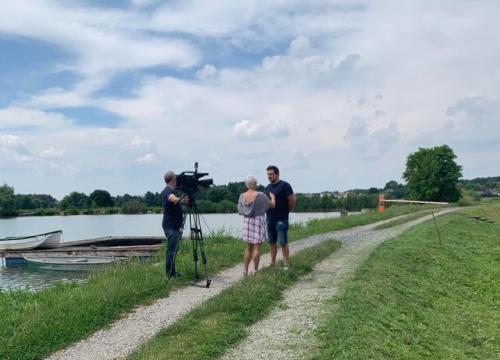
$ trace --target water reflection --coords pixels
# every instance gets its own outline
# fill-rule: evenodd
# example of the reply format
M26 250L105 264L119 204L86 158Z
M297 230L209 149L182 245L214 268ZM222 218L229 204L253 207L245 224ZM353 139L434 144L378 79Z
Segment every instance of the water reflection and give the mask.
M27 265L10 265L8 266L0 265L0 289L5 290L16 290L20 289L33 290L37 290L51 286L58 282L81 281L85 279L88 275L83 272L69 271L59 272L34 268Z

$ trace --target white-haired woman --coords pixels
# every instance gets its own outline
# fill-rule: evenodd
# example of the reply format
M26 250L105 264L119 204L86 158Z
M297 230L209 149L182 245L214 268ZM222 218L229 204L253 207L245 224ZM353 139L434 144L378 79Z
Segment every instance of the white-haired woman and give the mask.
M275 196L271 193L269 199L265 193L257 191L257 180L252 176L248 176L245 180L247 191L240 195L238 203L238 213L244 217L244 221L242 233L242 239L245 243L245 249L243 258L244 262L244 275L248 275L249 262L253 260L255 273L258 269L260 260L260 245L267 240L267 226L265 216L267 209L275 207Z

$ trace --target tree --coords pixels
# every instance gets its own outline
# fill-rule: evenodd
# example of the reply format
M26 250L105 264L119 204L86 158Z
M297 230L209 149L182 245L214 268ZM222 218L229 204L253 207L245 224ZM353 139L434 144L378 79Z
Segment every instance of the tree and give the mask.
M160 206L162 205L161 200L161 194L157 193L159 192L153 193L149 191L145 193L144 198L144 202L145 206L149 207Z
M109 192L105 190L94 190L89 196L89 201L91 205L95 204L96 207L110 207L114 206L114 202Z
M13 216L17 215L16 199L14 193L14 188L5 184L0 187L0 216Z
M461 171L462 167L455 162L456 156L451 148L446 145L430 148L421 148L416 152L408 156L406 165L406 169L403 176L407 183L407 196L411 199L431 201L439 201L456 202L460 197L460 193L457 187L458 180L462 175Z
M402 199L404 197L405 191L405 185L401 184L394 180L390 180L392 181L387 182L384 187L384 191L388 198L398 199Z
M60 205L61 209L64 210L72 208L76 208L80 209L85 208L88 206L88 197L85 193L81 193L74 191L76 192L72 192L68 195L67 195L61 200Z

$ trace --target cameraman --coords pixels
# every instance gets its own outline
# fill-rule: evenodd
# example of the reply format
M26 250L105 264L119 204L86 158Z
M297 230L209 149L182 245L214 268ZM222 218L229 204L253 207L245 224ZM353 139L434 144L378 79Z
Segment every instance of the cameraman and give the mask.
M161 193L163 213L163 217L162 226L167 240L166 253L166 273L167 279L171 277L178 277L181 275L175 271L175 258L181 236L181 229L183 221L183 212L180 204L186 204L190 201L186 195L180 198L175 195L174 192L176 185L176 174L170 170L165 173L164 178L166 185L165 189Z

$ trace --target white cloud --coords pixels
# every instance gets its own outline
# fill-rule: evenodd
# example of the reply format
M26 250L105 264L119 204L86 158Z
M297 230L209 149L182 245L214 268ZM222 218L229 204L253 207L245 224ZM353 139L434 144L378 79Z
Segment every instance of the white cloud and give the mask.
M54 44L71 55L73 59L61 64L54 64L54 71L64 70L77 73L81 78L81 83L76 85L74 91L62 91L58 89L43 92L34 102L48 106L76 106L86 102L86 95L100 89L117 73L157 66L168 66L174 68L188 68L197 64L200 57L198 50L186 41L172 36L147 34L136 26L147 21L143 14L132 11L106 10L102 8L80 7L75 4L67 4L50 0L21 0L13 2L3 2L0 14L0 33L35 39ZM138 1L135 5L147 5L153 2Z
M46 112L38 110L13 106L1 109L0 110L0 129L25 128L51 129L56 129L68 125L72 122L62 114Z
M54 147L50 147L50 148L44 150L40 153L40 157L43 158L62 158L66 153L66 151L62 149L55 149Z
M152 164L158 161L156 154L149 153L137 159L136 158L136 162L143 164Z
M23 142L20 137L15 135L9 134L4 135L0 134L0 162L9 162L13 161L18 162L26 162L32 160L32 156L25 146Z
M141 137L136 135L130 141L126 146L127 147L131 149L138 150L146 150L154 148L154 145L151 140L145 139Z
M243 120L243 121L236 123L233 128L233 134L241 139L250 140L259 140L288 137L289 133L289 130L286 124L280 123L275 123L268 125L262 123L256 122L252 122L248 120Z
M216 76L217 72L217 70L215 66L208 64L207 63L204 67L196 72L196 77L201 80L205 80L208 79L213 78Z
M373 128L373 123L376 118L364 118L360 116L353 116L349 128L346 133L344 138L351 146L353 150L363 158L367 160L372 160L389 151L400 144L401 136L396 123L394 122L390 122L380 127Z
M296 38L292 41L290 45L289 52L292 56L304 56L310 54L311 50L311 44L309 39L307 36L301 35Z
M130 0L131 3L136 6L141 7L153 5L158 3L160 1L158 0Z

